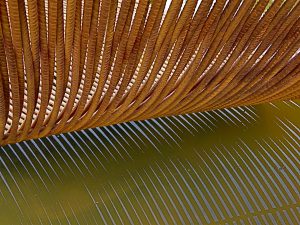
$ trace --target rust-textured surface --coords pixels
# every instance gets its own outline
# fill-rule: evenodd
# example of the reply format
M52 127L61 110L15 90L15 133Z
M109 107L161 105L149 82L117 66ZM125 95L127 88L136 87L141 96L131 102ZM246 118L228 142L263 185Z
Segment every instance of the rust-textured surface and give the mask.
M298 0L275 1L263 0L258 1L194 0L183 1L179 0L168 1L106 0L0 0L0 145L59 133L135 120L236 106L254 104L281 99L290 99L300 97L300 4Z

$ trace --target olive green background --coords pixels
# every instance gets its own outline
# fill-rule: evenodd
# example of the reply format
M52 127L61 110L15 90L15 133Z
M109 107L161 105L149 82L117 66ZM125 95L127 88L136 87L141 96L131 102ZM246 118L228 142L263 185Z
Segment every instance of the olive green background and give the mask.
M299 192L299 167L300 153L299 149L300 101L298 100L229 109L135 122L65 134L2 147L0 151L0 224L162 224L299 224L300 205Z

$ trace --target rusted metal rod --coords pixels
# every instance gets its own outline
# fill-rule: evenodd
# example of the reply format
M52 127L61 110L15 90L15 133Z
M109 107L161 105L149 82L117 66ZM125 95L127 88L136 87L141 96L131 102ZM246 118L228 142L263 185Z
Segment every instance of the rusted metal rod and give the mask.
M0 0L0 145L59 133L135 120L236 106L255 104L276 100L298 98L300 94L300 6L299 0L261 0L257 1L249 0L239 1L213 0L175 0L171 1L155 0L42 0Z

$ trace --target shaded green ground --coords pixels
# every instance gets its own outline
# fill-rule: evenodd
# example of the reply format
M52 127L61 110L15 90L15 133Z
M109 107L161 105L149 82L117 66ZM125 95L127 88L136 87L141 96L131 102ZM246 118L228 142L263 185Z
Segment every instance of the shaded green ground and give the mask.
M299 149L300 101L294 101L215 111L125 124L73 133L7 146L0 149L0 224L177 224L224 224L234 221L238 224L299 224L300 197L299 192L299 167L300 153Z

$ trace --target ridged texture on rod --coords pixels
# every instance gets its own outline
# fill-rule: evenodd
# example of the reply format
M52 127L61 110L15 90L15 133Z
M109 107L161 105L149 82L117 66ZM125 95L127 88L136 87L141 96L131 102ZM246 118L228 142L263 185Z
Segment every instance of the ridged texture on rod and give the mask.
M0 0L0 145L59 133L134 120L235 106L253 104L280 99L296 98L300 96L300 4L298 0L275 1L265 0L256 1L212 0L176 0L170 1L152 0L38 0Z

